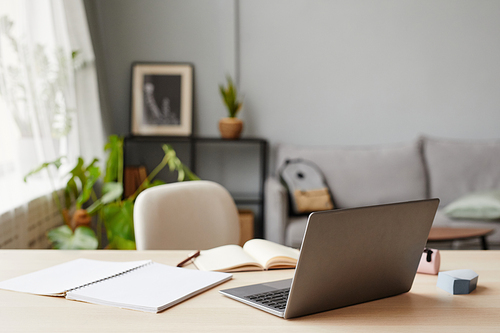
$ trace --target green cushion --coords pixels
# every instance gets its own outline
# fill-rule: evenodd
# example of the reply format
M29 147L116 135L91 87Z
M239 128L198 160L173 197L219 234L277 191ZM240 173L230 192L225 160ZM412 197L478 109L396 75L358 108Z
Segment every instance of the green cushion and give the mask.
M444 208L444 213L451 218L462 219L486 219L491 220L500 218L500 190L493 191L473 193L462 197L451 203Z

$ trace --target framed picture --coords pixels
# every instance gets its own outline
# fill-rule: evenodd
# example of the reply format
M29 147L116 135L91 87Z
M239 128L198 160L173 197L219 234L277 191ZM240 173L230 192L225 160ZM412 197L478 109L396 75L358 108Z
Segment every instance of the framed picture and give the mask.
M192 135L193 114L192 110L193 92L193 66L189 64L165 63L133 63L132 68L132 95L131 130L133 135L142 135L188 136Z

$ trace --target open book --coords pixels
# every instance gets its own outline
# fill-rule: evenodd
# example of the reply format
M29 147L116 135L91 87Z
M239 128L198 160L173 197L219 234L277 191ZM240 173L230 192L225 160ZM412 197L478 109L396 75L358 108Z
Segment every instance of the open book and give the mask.
M200 255L194 261L195 266L200 270L209 271L230 272L249 271L253 271L284 268L295 268L299 255L299 250L295 249L262 239L253 239L246 242L243 247L236 245L226 245L207 250L201 251Z
M213 272L203 272L195 270L178 268L153 262L149 260L129 262L110 262L85 259L78 259L72 261L1 282L0 289L4 289L41 295L66 297L67 299L155 313L162 311L186 299L232 278L232 274Z

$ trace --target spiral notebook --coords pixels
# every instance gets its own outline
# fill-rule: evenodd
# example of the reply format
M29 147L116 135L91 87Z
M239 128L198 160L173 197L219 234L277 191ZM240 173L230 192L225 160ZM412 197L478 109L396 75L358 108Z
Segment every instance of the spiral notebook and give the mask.
M154 262L150 260L127 262L111 262L86 259L77 259L72 261L1 282L0 289L50 296L62 296L68 299L90 303L155 313L162 311L193 296L211 288L232 278L232 274L216 272L207 272L174 267Z

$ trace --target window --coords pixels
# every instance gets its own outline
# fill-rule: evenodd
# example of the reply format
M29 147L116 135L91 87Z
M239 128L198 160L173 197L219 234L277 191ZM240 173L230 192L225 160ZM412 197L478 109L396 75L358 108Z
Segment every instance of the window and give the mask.
M31 177L26 184L22 179L32 169L44 162L56 160L59 156L67 156L66 162L59 171L63 173L68 171L70 162L74 161L79 152L78 143L74 81L73 54L69 45L64 11L48 0L20 0L12 1L0 0L0 214L49 192L58 187L59 174L53 173L51 182L46 171Z

